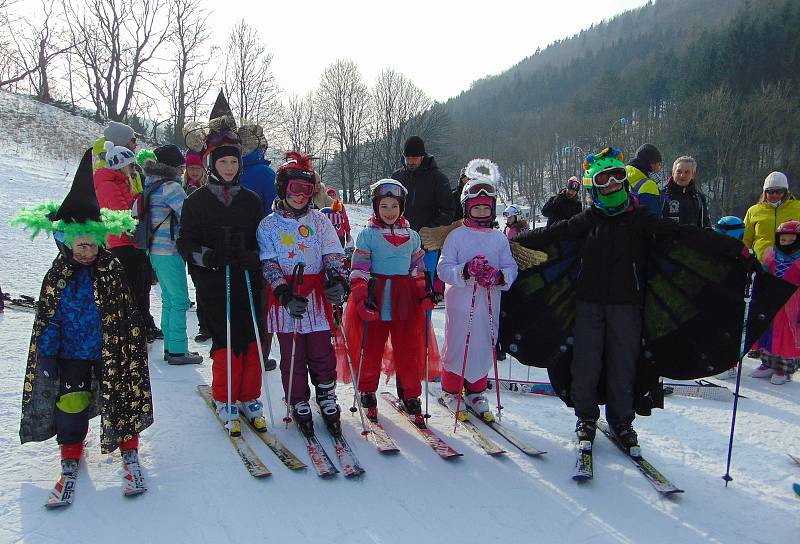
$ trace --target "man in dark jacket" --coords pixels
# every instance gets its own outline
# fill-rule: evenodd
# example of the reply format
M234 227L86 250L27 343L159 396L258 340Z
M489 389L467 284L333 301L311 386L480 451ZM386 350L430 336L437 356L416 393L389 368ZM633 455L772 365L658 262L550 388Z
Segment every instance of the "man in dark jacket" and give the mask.
M409 221L412 229L418 231L423 227L436 227L450 224L453 217L453 204L451 198L451 191L448 179L439 169L433 156L427 155L423 140L417 136L411 136L406 142L404 148L404 166L393 173L391 178L401 182L408 192L405 206L404 215Z
M418 232L422 227L435 227L448 225L452 222L454 208L448 179L439 169L433 156L427 155L423 140L417 136L410 136L404 144L404 166L393 173L390 177L400 182L408 192L405 203L404 215L408 220L412 229ZM425 267L430 273L437 299L443 295L444 287L440 281L435 281L435 273L440 251L426 251L424 259Z
M582 206L580 200L579 193L581 186L576 176L573 176L568 180L566 188L560 191L546 202L542 209L542 215L547 218L547 225L548 227L557 221L568 219L582 211Z
M694 179L696 170L696 160L689 156L682 156L675 160L672 170L672 175L668 180L665 188L664 201L662 216L674 220L680 224L696 226L700 228L707 228L711 226L706 196L697 187Z

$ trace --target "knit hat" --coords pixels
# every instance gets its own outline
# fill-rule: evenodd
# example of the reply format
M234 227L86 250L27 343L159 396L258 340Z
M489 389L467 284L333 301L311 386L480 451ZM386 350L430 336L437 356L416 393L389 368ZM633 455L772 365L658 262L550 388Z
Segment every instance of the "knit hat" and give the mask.
M775 171L772 172L765 178L763 186L763 191L766 191L768 189L784 189L788 191L788 180L785 174L781 172Z
M156 147L153 151L158 161L159 162L175 168L185 165L185 159L179 148L173 144L170 144Z
M424 144L424 141L418 136L411 136L405 141L403 155L410 157L422 157L427 155Z
M110 121L103 133L105 139L116 145L123 145L128 143L135 135L133 128L123 123L114 121Z
M184 158L178 147L172 144L160 146L153 150L153 158L148 158L145 162L143 167L146 175L157 177L163 179L176 179L181 174L179 169L184 163Z
M185 164L187 167L192 166L203 167L203 162L200 153L190 149L186 151L185 158Z
M663 163L663 158L661 152L653 145L649 143L645 143L638 148L635 155L635 159L642 160L648 164Z
M569 189L576 191L580 191L581 185L577 177L575 176L571 176L568 181L566 188Z
M105 156L106 166L113 170L119 170L135 162L135 156L133 152L126 147L120 146L116 146L110 141L106 141L104 145L106 151Z

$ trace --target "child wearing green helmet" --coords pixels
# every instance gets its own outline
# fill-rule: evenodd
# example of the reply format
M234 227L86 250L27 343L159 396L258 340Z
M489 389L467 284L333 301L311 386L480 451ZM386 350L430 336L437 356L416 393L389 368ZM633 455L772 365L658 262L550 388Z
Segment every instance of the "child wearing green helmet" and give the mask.
M567 220L523 234L516 240L530 249L542 249L553 243L571 241L582 245L579 251L580 269L574 282L576 293L573 352L570 369L571 381L567 393L577 417L576 433L579 441L593 441L600 412L598 405L605 398L607 420L612 431L627 450L638 445L637 435L632 426L638 401L637 371L642 339L642 313L647 277L648 251L652 239L681 240L703 242L709 252L744 258L741 244L732 239L694 240L702 231L692 226L679 225L675 221L660 218L647 208L634 204L621 150L609 147L588 156L584 162L583 182L593 201L589 208Z

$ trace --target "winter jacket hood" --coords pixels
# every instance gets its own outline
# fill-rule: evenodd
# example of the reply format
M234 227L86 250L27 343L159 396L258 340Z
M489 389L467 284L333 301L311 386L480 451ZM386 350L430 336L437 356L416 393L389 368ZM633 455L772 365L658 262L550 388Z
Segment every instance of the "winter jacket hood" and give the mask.
M158 179L167 179L179 181L180 177L180 169L163 163L150 160L145 162L143 170L146 176ZM145 186L149 185L147 178L145 181Z
M243 168L240 178L240 182L241 186L256 193L262 201L263 217L271 213L273 203L276 197L276 190L275 185L276 173L270 166L270 161L265 159L263 151L258 147L242 158Z

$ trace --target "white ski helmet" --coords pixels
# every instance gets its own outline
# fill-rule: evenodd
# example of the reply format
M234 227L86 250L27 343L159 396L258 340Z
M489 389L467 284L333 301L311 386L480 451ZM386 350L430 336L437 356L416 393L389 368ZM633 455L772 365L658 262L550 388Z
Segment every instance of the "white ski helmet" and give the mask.
M515 205L510 205L505 208L503 215L505 217L519 216L520 214L520 209Z
M378 211L380 200L384 197L395 197L399 202L401 216L404 212L405 202L407 191L403 185L397 180L386 178L376 182L370 186L371 200L375 216L379 218Z

